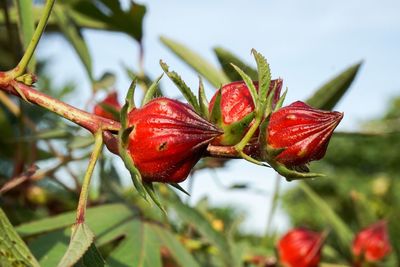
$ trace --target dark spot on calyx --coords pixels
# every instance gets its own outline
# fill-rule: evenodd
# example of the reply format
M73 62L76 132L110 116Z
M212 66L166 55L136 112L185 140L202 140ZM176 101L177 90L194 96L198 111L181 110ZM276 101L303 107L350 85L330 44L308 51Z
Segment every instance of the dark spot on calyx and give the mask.
M158 148L159 151L163 151L167 149L167 142L164 142L160 144Z

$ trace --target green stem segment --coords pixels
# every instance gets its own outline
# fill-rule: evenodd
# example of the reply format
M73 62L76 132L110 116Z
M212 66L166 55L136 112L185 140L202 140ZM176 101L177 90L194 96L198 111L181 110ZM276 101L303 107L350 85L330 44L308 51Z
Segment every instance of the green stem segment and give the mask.
M26 50L22 58L18 64L10 73L13 78L16 78L24 74L28 64L31 59L39 41L43 33L47 23L50 16L51 11L53 7L55 0L47 0L44 10L40 19L38 25Z
M94 148L90 158L88 167L84 177L80 195L78 204L76 220L76 224L84 223L88 196L89 192L89 187L91 179L94 169L96 163L101 153L103 146L102 132L100 131L95 134L95 139Z

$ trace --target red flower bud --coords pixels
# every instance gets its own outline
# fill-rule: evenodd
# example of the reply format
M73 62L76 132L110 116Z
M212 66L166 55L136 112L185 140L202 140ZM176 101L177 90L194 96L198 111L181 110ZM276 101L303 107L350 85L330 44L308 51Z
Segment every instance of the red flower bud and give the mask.
M221 134L218 129L200 116L188 105L175 100L164 98L156 98L141 108L132 110L128 115L129 121L129 125L134 127L129 136L128 150L133 160L135 165L140 172L144 181L149 182L156 182L177 183L185 180L193 167L201 157L209 142L215 137Z
M387 226L386 221L380 221L374 224L373 224L359 232L356 236L353 242L352 252L362 263L364 258L368 262L373 262L381 260L390 253L391 247L387 231Z
M119 112L121 108L121 106L119 102L118 101L117 92L113 91L108 94L105 99L98 104L94 107L94 114L106 118L119 121L119 117L118 117L110 111L106 110L104 106L108 107L109 109L113 109L116 111L114 112Z
M295 228L284 235L280 240L278 244L278 248L279 258L281 264L286 267L317 267L320 261L321 253L321 249L325 238L323 234L315 232L302 228Z
M282 108L275 112L271 115L267 130L267 143L269 149L285 149L275 157L275 160L289 167L303 165L311 161L320 159L325 155L330 138L334 130L343 117L343 113L319 110L311 107L300 101L297 101L288 106Z
M214 145L234 145L240 141L250 127L252 119L241 129L237 129L232 130L232 125L242 120L254 110L254 104L249 90L244 81L237 81L224 85L221 89L221 98L220 102L221 118L217 118L221 121L217 125L224 130L224 134L217 138L213 142ZM282 80L280 79L271 81L268 95L276 86L276 92L273 101L273 105L274 107L280 97L280 93L282 86ZM212 112L219 91L217 91L210 101L209 108L209 112ZM257 90L258 90L258 82L253 82Z

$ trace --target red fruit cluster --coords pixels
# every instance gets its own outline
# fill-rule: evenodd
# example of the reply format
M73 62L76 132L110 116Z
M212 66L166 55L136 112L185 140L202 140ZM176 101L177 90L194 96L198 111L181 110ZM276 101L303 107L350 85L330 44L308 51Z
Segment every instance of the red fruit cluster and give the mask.
M356 258L356 263L367 262L373 262L380 261L390 253L391 247L388 235L387 229L387 225L385 221L380 221L371 225L359 232L356 236L353 242L352 250L353 254Z
M141 108L132 110L128 115L129 121L129 127L134 127L129 136L128 150L133 160L135 165L140 172L144 181L149 182L160 182L177 183L185 180L193 167L201 157L209 142L221 133L216 127L204 119L199 115L188 105L175 100L164 98L156 98Z
M321 256L321 249L323 245L324 237L321 233L314 232L304 228L295 228L284 235L280 240L277 246L278 251L279 255L279 260L282 265L286 267L317 267L319 264Z
M142 175L143 180L147 182L162 182L177 183L185 180L193 167L202 156L209 142L215 146L233 146L239 143L254 122L254 116L255 104L248 88L243 81L237 81L223 86L214 96L209 104L210 122L201 117L189 106L178 101L165 98L158 98L151 101L143 107L132 111L128 114L129 124L134 129L129 137L128 150L135 165ZM298 101L288 106L279 109L266 118L269 123L265 133L266 139L263 143L258 139L259 131L256 132L244 151L247 155L258 157L265 151L280 151L265 159L272 162L271 167L277 162L291 169L301 166L313 160L321 159L325 154L329 140L335 128L343 117L343 113L318 110ZM267 97L274 93L270 104L273 111L279 99L282 86L282 79L271 81ZM107 97L103 102L116 105L116 94ZM102 109L98 108L98 113L107 116ZM253 83L258 91L258 82ZM260 146L264 143L268 144L266 148Z
M289 167L303 165L311 161L320 159L325 155L329 141L335 129L343 117L343 113L324 111L313 108L302 102L298 101L278 110L271 115L267 130L267 143L270 148L275 149L283 149L283 151L276 156L275 160Z
M117 113L121 110L121 106L118 100L118 97L117 92L114 91L109 93L106 97L106 98L96 105L95 105L93 113L99 116L110 119L119 121L119 117L114 114L114 113L107 110L108 109L112 109Z

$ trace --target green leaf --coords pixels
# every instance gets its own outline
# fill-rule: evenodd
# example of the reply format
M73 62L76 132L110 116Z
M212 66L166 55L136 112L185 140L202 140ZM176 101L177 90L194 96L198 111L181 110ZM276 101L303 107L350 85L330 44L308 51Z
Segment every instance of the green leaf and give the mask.
M201 113L201 111L196 97L191 90L177 73L173 71L169 71L169 67L167 64L160 60L160 65L169 78L171 79L181 92L190 105L194 108L196 112Z
M94 241L94 233L90 229L85 223L80 223L73 226L71 240L69 244L68 248L66 252L57 267L69 267L73 265L78 262L80 258L84 255Z
M3 210L0 207L0 266L5 266L3 267L13 266L39 267L39 264L25 244L14 229Z
M257 64L258 72L259 92L258 91L259 97L261 111L262 109L263 111L267 104L267 95L269 90L271 78L271 74L269 66L265 58L259 53L254 49L253 48L252 52L255 58ZM273 97L274 92L271 92L270 96L271 102Z
M209 103L206 96L204 88L204 85L201 76L199 76L199 86L198 95L199 105L201 112L201 116L202 114L203 118L208 119L209 117L209 111L208 109Z
M19 21L19 29L21 34L24 50L28 47L28 45L32 38L35 30L35 23L33 15L33 1L31 0L17 0L18 15ZM34 55L30 60L29 65L29 72L35 73L35 69L36 61Z
M13 139L13 141L35 141L39 140L60 139L65 139L72 136L71 129L61 128L57 128L53 129L45 129L41 131L35 132L35 133L31 135L18 137Z
M177 196L168 203L174 208L174 210L181 219L186 222L190 224L199 231L199 233L211 243L218 248L220 254L226 266L235 266L233 261L233 257L231 248L227 240L223 234L215 230L207 219L197 210L186 205L179 200Z
M325 110L332 110L336 104L342 97L349 88L356 76L362 63L357 63L344 71L325 84L316 91L313 96L308 99L306 103L313 107Z
M104 205L87 209L86 216L86 221L89 226L98 234L106 228L115 225L119 223L117 222L123 221L133 216L132 212L126 205L120 204L107 204L109 205ZM36 235L45 232L53 231L59 229L64 228L73 224L75 220L76 212L72 211L55 216L19 225L16 229L19 234L24 237L27 236ZM113 214L113 216L109 216L109 214Z
M253 68L249 66L240 59L238 58L233 54L225 49L221 47L217 47L213 49L224 72L228 77L231 81L237 81L242 80L241 76L235 70L232 66L231 63L237 66L246 72L252 80L257 80L258 78L258 71Z
M93 89L94 91L98 91L100 89L107 89L115 85L116 81L116 75L110 72L105 72L100 78L93 83Z
M92 244L83 256L74 266L75 267L101 267L105 266L105 262L102 256L94 244L92 242Z
M326 219L326 223L332 227L334 233L336 233L340 241L342 246L345 250L349 251L351 243L353 239L353 234L349 227L346 224L322 198L315 192L314 192L312 188L308 186L308 184L304 182L297 183L302 190L314 204L319 211L323 214Z
M54 231L36 238L31 242L29 243L29 247L33 253L39 261L41 267L52 267L57 266L64 254L68 247L70 229L63 229Z
M206 60L196 53L182 44L175 41L166 37L160 37L161 42L165 45L186 63L195 70L213 85L214 87L219 88L220 86L229 82L229 80L222 72L206 61Z
M160 243L153 227L146 223L139 220L134 220L128 226L127 235L121 242L116 249L112 251L107 260L110 266L117 267L133 266L138 267L161 267Z
M67 144L67 148L73 150L83 148L85 148L93 144L94 143L94 139L92 134L84 136L80 136L78 135L73 137Z
M163 76L163 74L161 74L150 86L146 92L142 100L142 106L146 105L146 104L156 96L159 91L159 83L161 79Z
M242 79L246 84L247 88L248 87L252 97L254 105L257 108L255 109L259 109L258 94L256 89L251 78L242 70L238 67L233 64L232 63L233 68L238 72Z
M146 7L135 2L129 1L130 4L128 8L121 8L120 1L112 0L100 0L98 1L75 1L74 10L79 13L101 24L106 24L108 29L123 32L129 35L140 43L143 35L143 19L146 12Z
M67 249L69 240L69 235L70 231L69 227L75 220L75 212L69 212L61 215L21 225L17 229L25 236L30 236L44 233L30 242L29 245L33 253L40 261L40 265L44 267L53 267L57 265ZM101 246L126 235L129 230L126 226L132 220L137 218L137 213L124 204L109 204L93 208L89 208L86 213L86 222L96 235L96 245Z
M192 255L177 239L171 232L165 229L163 229L155 225L150 225L151 229L152 227L155 233L156 232L159 239L162 245L168 248L168 249L175 260L180 266L184 267L188 266L193 267L200 267L200 266L196 261Z
M94 81L92 70L92 63L88 48L80 32L80 30L76 24L73 20L69 15L69 9L68 9L61 5L55 5L53 12L55 16L57 22L62 32L66 38L71 44L78 55L85 68L89 78L93 83Z

